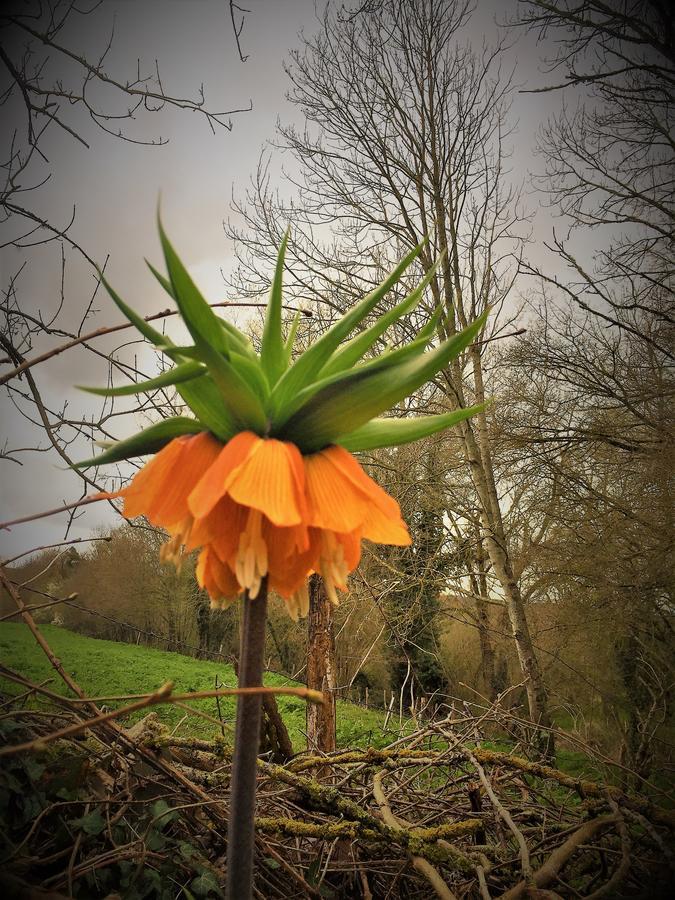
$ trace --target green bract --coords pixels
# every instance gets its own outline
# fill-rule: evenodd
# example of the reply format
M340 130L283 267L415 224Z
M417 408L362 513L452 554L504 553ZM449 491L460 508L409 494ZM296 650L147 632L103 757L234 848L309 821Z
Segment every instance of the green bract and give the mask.
M474 341L484 325L487 311L462 331L430 349L442 313L438 309L427 324L409 344L363 360L389 326L414 309L434 274L435 266L405 299L379 317L369 328L357 330L419 254L422 244L413 249L375 290L366 296L292 362L292 353L299 313L285 338L282 331L282 279L288 232L281 243L267 309L259 356L248 339L232 324L218 317L198 290L159 223L159 229L168 278L148 263L151 271L174 300L194 342L191 346L178 346L148 324L121 299L100 272L101 280L121 311L151 343L174 363L171 369L147 381L118 388L83 388L104 396L126 396L173 385L196 418L179 417L164 420L130 438L108 446L98 457L79 464L84 467L156 452L177 436L208 430L224 443L243 429L295 443L303 453L311 453L336 442L351 451L368 450L414 441L461 422L480 410L477 406L440 415L401 418L377 418L431 379Z

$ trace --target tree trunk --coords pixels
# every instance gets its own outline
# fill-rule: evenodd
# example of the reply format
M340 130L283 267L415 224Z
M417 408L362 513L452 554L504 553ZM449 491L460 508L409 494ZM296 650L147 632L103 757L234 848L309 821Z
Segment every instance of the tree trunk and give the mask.
M463 422L461 429L466 457L469 463L473 482L480 501L480 511L486 547L493 571L502 590L521 670L524 676L530 717L533 722L547 729L551 724L548 708L547 694L530 633L524 605L518 584L513 574L501 513L495 490L490 490L490 482L494 480L490 458L486 462L481 453L471 423ZM543 754L550 758L554 752L554 739L550 731L541 731L537 742Z
M499 692L497 683L494 646L490 630L489 606L487 602L488 594L487 580L485 572L486 562L479 527L475 529L475 550L474 555L476 574L471 576L472 590L474 594L481 655L481 671L485 689L489 698L493 701Z
M312 574L309 581L309 591L310 601L308 621L307 674L307 687L324 693L326 697L326 704L306 704L306 722L308 747L323 752L333 752L336 748L336 714L335 697L336 681L335 648L333 621L333 608L327 597L321 577L317 574Z

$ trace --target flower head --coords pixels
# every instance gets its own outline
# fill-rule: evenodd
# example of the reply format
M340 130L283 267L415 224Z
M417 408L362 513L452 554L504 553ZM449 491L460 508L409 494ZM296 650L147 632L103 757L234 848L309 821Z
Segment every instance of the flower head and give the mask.
M292 353L297 317L286 340L282 334L281 281L287 237L282 241L265 322L260 354L256 354L247 338L229 322L218 318L199 292L159 225L169 278L150 268L173 298L195 344L177 347L138 316L101 277L116 304L144 335L174 362L174 367L152 380L119 388L86 389L110 397L174 386L195 416L163 420L131 438L112 444L100 456L79 465L94 465L155 453L123 491L125 516L143 515L170 533L161 557L179 564L184 551L200 548L196 576L216 604L226 604L243 591L255 599L264 580L284 598L293 617L307 613L307 575L321 572L329 598L337 603L337 590L346 590L347 575L359 564L362 539L400 546L411 542L397 503L367 475L350 451L374 449L412 441L446 428L473 414L478 407L418 418L375 418L425 383L469 345L484 324L484 316L432 349L427 349L437 331L440 315L437 311L412 343L363 362L386 328L417 305L436 268L401 302L347 341L420 252L417 246L382 283L293 361Z
M303 457L293 443L261 438L245 430L222 446L207 433L177 438L161 449L118 496L123 496L125 516L145 515L152 523L167 529L171 537L162 550L162 558L178 562L183 548L203 547L197 565L197 579L216 605L226 605L245 589L253 600L258 593L263 578L267 576L270 588L282 596L294 618L307 611L306 579L314 571L322 574L330 600L337 603L337 589L346 590L347 575L359 564L361 539L404 546L411 542L397 503L366 474L351 453L336 445Z

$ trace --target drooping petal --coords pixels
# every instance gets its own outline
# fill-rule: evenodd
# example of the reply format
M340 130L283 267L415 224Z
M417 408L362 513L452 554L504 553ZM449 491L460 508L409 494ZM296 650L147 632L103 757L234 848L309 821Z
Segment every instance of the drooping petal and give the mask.
M162 545L160 549L160 562L172 562L179 573L180 572L185 554L186 544L188 543L193 521L191 516L189 515L181 522L168 528L170 536L169 540Z
M262 443L262 439L249 430L237 434L223 446L217 458L204 473L188 497L188 506L196 520L205 518L227 492L228 479L237 468L242 465L257 446Z
M361 555L361 533L357 530L350 533L335 533L335 540L341 545L343 551L345 564L349 572L354 571L359 563Z
M380 508L373 504L369 509L366 518L362 524L361 529L362 537L373 542L399 546L408 546L413 542L405 523L399 514L395 517L384 514Z
M124 497L124 515L131 517L144 515L154 524L169 527L185 519L189 513L187 498L205 471L219 456L221 445L207 431L196 435L176 438L154 456L136 475L129 486L122 492Z
M188 545L189 550L208 544L213 547L222 562L228 562L235 554L238 546L240 533L245 527L249 509L238 504L228 496L222 497L205 518L195 520Z
M357 488L367 494L369 501L366 513L362 525L362 536L375 542L403 546L409 545L411 540L407 527L402 519L398 503L372 479L367 475L358 462L349 452L338 446L332 446L322 452L341 473Z
M251 451L244 462L229 476L227 483L227 492L237 503L262 511L273 524L280 526L291 526L300 524L303 519L303 510L300 501L303 485L297 483L298 471L294 458L297 448L275 439L267 439L259 442Z
M307 542L304 550L299 549L300 544L293 545L294 538L291 533L294 529L281 529L277 528L268 540L268 551L270 555L269 570L269 587L286 599L298 590L318 564L320 548L320 532L316 529L304 529L303 537Z
M263 521L262 535L267 545L271 569L281 569L289 558L305 553L310 549L309 530L305 524L287 527L280 527L273 524L265 517Z
M149 512L154 504L160 499L166 486L171 479L176 466L181 458L187 437L180 437L172 441L148 461L133 478L129 486L120 493L124 498L123 514L130 519L140 515L149 516Z
M353 455L340 446L334 445L321 451L339 471L343 473L352 483L368 496L369 500L377 505L386 514L400 516L400 509L398 503L371 478L367 474Z
M230 568L219 560L217 556L208 546L201 551L197 562L196 573L198 584L208 592L213 606L229 606L241 592L241 588L237 581L236 577Z
M336 466L329 449L304 457L308 513L307 522L312 526L338 532L350 532L359 527L367 516L369 504L368 495Z

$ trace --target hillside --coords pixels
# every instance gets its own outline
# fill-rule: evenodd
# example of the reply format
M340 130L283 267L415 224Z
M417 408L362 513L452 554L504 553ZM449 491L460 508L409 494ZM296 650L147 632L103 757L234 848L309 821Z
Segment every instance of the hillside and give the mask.
M173 681L177 693L214 689L216 682L223 687L236 687L236 679L232 666L207 660L199 660L174 652L86 637L56 626L46 625L40 628L55 653L63 662L66 669L89 696L96 697L147 693L156 689L167 681ZM56 674L27 627L21 623L0 623L0 659L5 665L37 683L49 680L48 689L64 694L68 691ZM337 727L337 746L383 746L392 740L392 734L382 732L382 714L338 700ZM180 734L211 738L219 731L216 725L201 718L187 714L186 710L172 705L154 707L161 720ZM296 751L305 748L305 702L296 697L278 697L279 708ZM195 702L190 706L218 719L217 701L209 699ZM220 704L223 720L234 724L234 700L222 698ZM267 674L265 684L271 686L291 686L299 684L279 675ZM16 693L17 686L0 677L2 691ZM146 713L142 711L129 717L129 723ZM226 737L232 730L226 726Z

